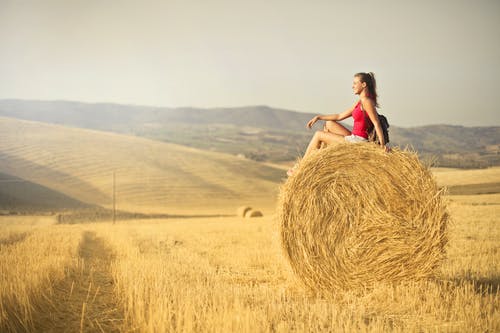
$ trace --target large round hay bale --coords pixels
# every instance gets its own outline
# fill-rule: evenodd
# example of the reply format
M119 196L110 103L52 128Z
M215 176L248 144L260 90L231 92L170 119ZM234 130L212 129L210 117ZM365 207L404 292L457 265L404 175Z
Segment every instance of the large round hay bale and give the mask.
M250 210L245 213L245 218L262 217L263 215L261 211L255 210Z
M245 214L252 209L251 207L247 206L242 206L237 209L237 216L241 217L245 217Z
M316 290L354 289L368 287L378 281L393 282L426 278L432 275L444 257L447 240L447 228L448 216L442 195L428 168L422 165L415 153L396 149L389 153L374 144L343 144L316 151L301 161L297 170L281 188L277 211L283 248L292 268L307 287Z

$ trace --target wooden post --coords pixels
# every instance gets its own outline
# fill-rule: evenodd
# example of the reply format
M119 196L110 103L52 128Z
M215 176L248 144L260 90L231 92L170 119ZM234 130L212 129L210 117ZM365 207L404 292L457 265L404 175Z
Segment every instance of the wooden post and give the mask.
M113 224L115 224L116 220L116 193L115 176L115 172L113 172Z

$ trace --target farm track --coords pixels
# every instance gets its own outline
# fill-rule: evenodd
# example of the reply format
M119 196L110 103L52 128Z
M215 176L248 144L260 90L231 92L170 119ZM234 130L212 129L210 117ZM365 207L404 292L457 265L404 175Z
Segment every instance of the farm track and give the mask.
M80 262L79 269L71 272L66 278L53 287L52 291L46 298L43 305L36 309L33 320L34 331L39 332L118 332L123 320L123 312L114 295L114 284L110 269L110 265L113 259L113 254L103 240L99 238L92 232L86 231L83 236L79 251L79 258Z

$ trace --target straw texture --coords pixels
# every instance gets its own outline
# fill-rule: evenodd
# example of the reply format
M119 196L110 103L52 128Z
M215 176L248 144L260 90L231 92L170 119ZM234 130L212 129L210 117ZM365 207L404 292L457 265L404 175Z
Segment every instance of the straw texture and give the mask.
M297 170L281 188L277 210L283 250L295 273L306 286L314 290L354 289L370 287L373 283L381 281L390 282L414 280L431 277L444 257L447 240L447 224L449 219L442 196L428 168L422 165L415 153L396 149L387 154L379 147L371 144L344 144L318 150L300 162Z

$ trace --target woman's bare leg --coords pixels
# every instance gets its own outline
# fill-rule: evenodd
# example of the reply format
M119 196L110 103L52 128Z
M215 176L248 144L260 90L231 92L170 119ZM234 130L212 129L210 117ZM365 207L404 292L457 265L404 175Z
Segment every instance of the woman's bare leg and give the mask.
M325 121L324 127L323 130L325 132L329 132L335 134L340 135L345 137L351 135L351 132L345 127L341 124L340 124L335 121ZM324 148L328 145L327 144L326 142L321 142L320 144L320 148Z
M347 136L351 135L351 132L345 127L341 124L340 124L335 121L325 121L324 130L331 133L337 134L343 136Z
M312 150L321 148L320 147L322 142L327 143L325 144L330 145L345 142L345 139L343 135L322 131L316 131L308 146L304 155L304 157L308 156L308 155Z
M334 121L325 121L323 131L317 131L314 135L309 144L304 155L305 158L312 150L321 148L334 144L345 142L345 136L351 135L350 131L342 125ZM297 164L288 170L287 174L290 176L292 175Z

